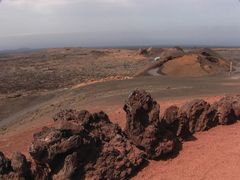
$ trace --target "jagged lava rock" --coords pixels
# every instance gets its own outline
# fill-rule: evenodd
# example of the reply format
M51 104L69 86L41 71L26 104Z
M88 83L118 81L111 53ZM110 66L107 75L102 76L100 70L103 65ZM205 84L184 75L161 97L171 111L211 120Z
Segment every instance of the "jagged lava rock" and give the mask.
M240 95L235 95L237 96L226 96L222 98L217 102L216 102L212 105L217 111L216 117L218 121L219 124L224 125L235 123L236 121L240 119Z
M178 116L179 110L179 109L177 106L173 105L169 107L168 107L163 114L162 119L161 117L161 122L163 125L165 127L176 135L181 140L188 136L190 134L188 130L188 125L187 120L185 116L184 117Z
M199 131L204 131L209 129L217 125L217 122L215 118L216 113L216 109L210 106L210 104L203 100L201 100L197 99L183 105L179 110L179 118L185 119L185 125L188 129L188 131L192 134Z
M18 152L13 153L12 158L11 160L7 159L1 151L0 154L0 179L7 180L9 179L14 180L19 180L19 179L23 180L27 180L32 179L31 166L30 162L27 161L26 157L22 154Z
M78 116L79 114L77 110L71 109L63 109L65 110L60 110L58 113L54 115L53 119L54 121L63 120L67 120L65 121L72 120L78 120Z
M34 135L34 139L30 148L30 153L39 166L44 167L49 167L50 169L48 176L49 178L58 179L124 179L128 177L144 164L145 160L143 152L130 143L118 125L111 123L107 115L103 112L91 114L87 111L83 111L76 113L76 111L65 111L66 115L62 112L61 118L56 119L57 128L46 128ZM68 113L72 114L74 112L74 116L66 114ZM72 117L70 118L64 118L66 117Z
M1 151L0 154L0 178L1 176L2 175L7 174L12 170L11 165L11 161L7 158L5 156Z
M172 153L177 146L178 141L174 134L165 128L161 124L159 119L160 107L157 102L153 100L150 94L145 91L141 90L136 90L131 93L128 99L127 99L123 108L126 113L127 122L126 123L125 132L130 140L139 148L145 151L149 159L156 159L168 154Z
M238 120L240 120L240 95L235 95L237 96L233 96L233 101L232 105L235 115Z

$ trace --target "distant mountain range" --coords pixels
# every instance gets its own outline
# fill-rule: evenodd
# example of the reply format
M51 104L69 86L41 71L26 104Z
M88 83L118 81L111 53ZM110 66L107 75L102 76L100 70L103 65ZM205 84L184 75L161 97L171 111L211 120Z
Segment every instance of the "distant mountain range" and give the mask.
M0 50L0 54L6 54L21 53L26 53L35 52L40 50L42 49L38 49L24 48L18 48L20 49L8 50L9 49L5 50Z

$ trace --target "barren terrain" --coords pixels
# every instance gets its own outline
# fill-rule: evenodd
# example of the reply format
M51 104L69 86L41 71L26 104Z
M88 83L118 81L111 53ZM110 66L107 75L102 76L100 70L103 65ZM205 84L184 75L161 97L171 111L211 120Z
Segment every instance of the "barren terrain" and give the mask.
M28 157L28 146L32 139L32 134L47 125L51 127L52 121L52 116L61 109L72 108L80 110L86 109L92 112L103 110L107 113L112 121L119 124L123 129L125 126L125 114L122 108L124 101L132 90L137 89L144 89L150 92L161 106L161 113L169 106L173 104L180 105L195 98L202 98L211 103L219 100L222 96L230 94L232 95L240 93L240 76L239 72L240 58L240 49L213 49L218 53L228 62L233 61L235 72L230 75L225 71L221 74L208 76L194 77L187 77L156 75L134 76L149 66L150 67L155 63L153 59L157 54L148 56L139 54L137 50L117 49L96 49L66 48L64 49L51 49L38 52L23 54L12 54L0 57L0 65L2 69L0 73L0 125L1 131L0 148L8 157L15 151L21 151ZM195 136L196 140L187 142L183 146L182 150L176 158L166 161L151 161L150 164L134 177L136 179L177 179L180 177L183 179L239 179L238 172L238 157L240 157L238 144L239 128L239 123L227 127L221 126L211 129L210 131L198 133Z
M135 72L143 67L148 63L145 57L137 54L137 52L133 50L121 49L95 49L73 48L65 48L63 49L51 49L41 50L36 52L11 54L7 56L0 57L0 65L1 69L0 74L0 93L10 93L18 91L22 92L29 91L36 91L53 90L61 88L70 87L82 83L110 77L119 77L117 76L126 77L133 76Z

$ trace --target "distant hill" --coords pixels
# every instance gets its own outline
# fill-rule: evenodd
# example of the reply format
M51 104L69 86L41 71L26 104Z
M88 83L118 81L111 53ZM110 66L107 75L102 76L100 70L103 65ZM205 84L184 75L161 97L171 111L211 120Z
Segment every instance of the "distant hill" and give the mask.
M41 50L43 49L38 49L24 48L18 48L20 49L8 50L0 50L0 55L10 54L23 53L27 53L36 52Z
M152 64L139 73L138 72L137 76L142 75L161 75L181 77L197 77L204 76L208 75L221 74L225 73L229 71L229 65L228 60L223 58L217 53L211 49L203 48L205 49L196 49L185 52L183 50L176 48L167 48L162 51L159 55L160 60Z

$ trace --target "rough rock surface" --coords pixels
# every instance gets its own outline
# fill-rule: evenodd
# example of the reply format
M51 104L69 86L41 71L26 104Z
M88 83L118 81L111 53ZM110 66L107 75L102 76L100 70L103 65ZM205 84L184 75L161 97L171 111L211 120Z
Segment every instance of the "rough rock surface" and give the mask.
M6 158L4 154L1 152L0 153L0 175L7 174L11 171L11 164L10 160Z
M30 162L27 161L26 157L22 154L18 152L16 152L12 155L12 159L10 160L6 158L2 152L0 152L0 179L7 180L12 179L16 180L20 179L23 180L27 180L32 179L32 176L30 166Z
M238 120L240 120L240 95L236 95L232 97L233 101L232 99L232 107L234 111L235 115Z
M46 175L55 179L72 179L76 178L78 179L82 178L91 179L125 179L142 166L145 160L143 152L138 149L132 144L130 142L123 133L119 126L111 123L107 115L103 112L92 114L86 111L78 112L77 118L64 118L67 117L72 117L71 115L73 111L65 111L67 114L62 114L61 118L57 120L58 125L57 128L46 128L34 135L34 139L30 148L30 153L37 164L41 167L50 168L49 173Z
M57 113L53 118L54 121L63 120L68 120L66 121L71 120L76 120L78 119L78 115L79 115L77 111L72 109L68 109L64 110L59 110L61 111Z
M161 124L159 119L160 107L157 102L153 100L150 94L144 91L140 90L135 90L129 97L126 102L123 108L126 113L127 122L126 123L125 132L130 140L139 148L145 151L149 159L155 159L168 154L174 151L177 146L178 140L172 132L168 130Z
M44 180L51 179L55 180L76 179L127 179L135 173L147 162L146 157L150 159L157 159L167 157L179 151L180 140L198 131L205 131L219 124L231 124L240 119L240 95L232 96L227 96L212 105L203 100L194 100L186 104L179 108L176 106L170 106L164 113L162 118L159 117L160 111L160 106L152 98L150 94L142 90L135 90L129 97L124 106L127 118L126 127L124 131L117 125L112 123L104 112L101 112L92 114L85 110L81 111L71 110L62 110L54 116L55 128L44 128L39 132L34 134L32 143L29 149L33 162L29 162L24 155L18 152L14 153L10 159L6 158L2 152L0 152L0 179L6 180L10 179L17 180Z
M216 115L216 109L206 102L202 100L194 100L190 102L183 105L183 106L179 108L176 106L171 106L165 110L165 111L161 120L162 124L168 129L172 132L181 140L186 139L190 136L196 132L200 131L204 131L209 129L217 125L217 121L215 117Z
M235 123L238 120L240 120L240 95L235 95L237 96L228 96L224 97L217 102L213 104L213 107L217 110L216 119L217 119L219 124L224 125Z
M179 109L178 107L173 105L166 109L164 113L162 119L161 117L161 122L163 125L165 127L176 135L179 139L183 139L189 135L187 119L186 118L184 114L184 117L180 116L179 115Z
M196 99L182 106L179 110L179 117L185 119L186 124L185 125L188 129L191 134L194 134L195 132L208 130L209 129L217 125L215 118L216 111L215 108L211 107L210 104L203 100Z
M146 48L140 49L138 50L138 54L147 56L151 54L152 50L151 46L150 48Z

